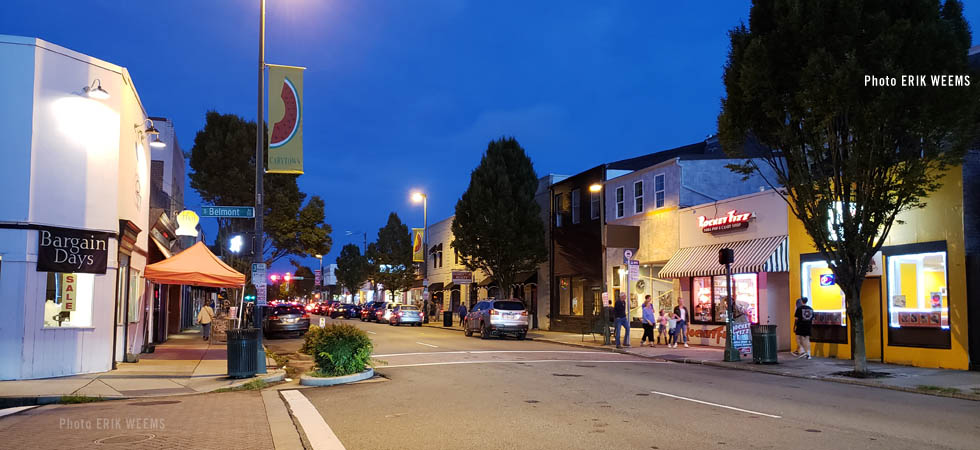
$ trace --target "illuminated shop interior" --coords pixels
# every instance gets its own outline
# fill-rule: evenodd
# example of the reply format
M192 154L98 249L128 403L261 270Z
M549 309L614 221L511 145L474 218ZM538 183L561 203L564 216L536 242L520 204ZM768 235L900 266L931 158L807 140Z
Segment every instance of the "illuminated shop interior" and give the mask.
M889 311L889 326L895 328L934 328L949 329L948 279L946 260L946 251L914 254L889 256L887 264Z

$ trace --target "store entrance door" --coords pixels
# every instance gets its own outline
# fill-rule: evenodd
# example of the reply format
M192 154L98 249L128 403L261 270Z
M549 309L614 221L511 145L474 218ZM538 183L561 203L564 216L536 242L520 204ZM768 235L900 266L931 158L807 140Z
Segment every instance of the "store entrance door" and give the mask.
M864 318L864 325L866 356L868 360L874 360L881 361L883 353L882 342L882 336L883 330L882 326L881 301L881 277L869 277L864 280L861 293L861 305Z

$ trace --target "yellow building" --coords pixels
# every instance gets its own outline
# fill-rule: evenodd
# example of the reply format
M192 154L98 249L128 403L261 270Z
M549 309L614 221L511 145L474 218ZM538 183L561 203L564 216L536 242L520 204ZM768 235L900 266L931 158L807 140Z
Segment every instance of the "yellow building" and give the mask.
M964 204L962 168L956 167L947 172L942 188L927 199L925 208L906 211L899 215L880 253L876 255L862 288L861 301L864 317L866 354L868 359L897 364L965 370L969 368L966 265L963 210ZM830 269L818 253L800 221L789 213L790 307L794 312L796 298L809 297L815 313L812 340L812 355L851 359L850 330L844 307L844 295L833 279Z

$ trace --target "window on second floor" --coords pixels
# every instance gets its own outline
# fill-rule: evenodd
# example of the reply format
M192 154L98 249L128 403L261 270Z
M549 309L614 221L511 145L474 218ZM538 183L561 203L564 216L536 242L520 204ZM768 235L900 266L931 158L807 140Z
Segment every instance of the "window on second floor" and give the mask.
M554 195L554 200L553 211L555 219L555 227L562 227L562 195L563 194L559 193Z
M600 206L601 208L600 199L600 192L590 192L590 215L593 220L599 219L600 215Z
M581 200L580 189L575 189L571 191L571 221L574 225L580 223L580 211L581 207L580 204Z
M616 218L622 218L624 215L624 187L621 186L616 188L615 192L616 198Z
M636 181L633 186L634 188L634 214L642 213L644 208L643 201L643 181Z
M665 203L665 174L659 174L655 176L655 208L660 208L664 207Z

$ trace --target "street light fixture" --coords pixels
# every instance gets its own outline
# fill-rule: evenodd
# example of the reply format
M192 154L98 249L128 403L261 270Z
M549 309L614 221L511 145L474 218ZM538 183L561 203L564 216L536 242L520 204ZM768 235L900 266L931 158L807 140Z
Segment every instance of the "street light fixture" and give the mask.
M103 100L107 99L111 96L107 91L102 88L100 79L96 78L91 85L82 87L82 89L89 97L94 99Z

